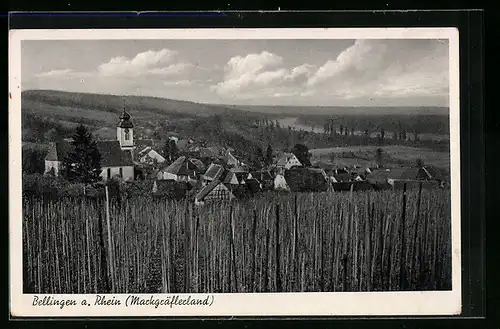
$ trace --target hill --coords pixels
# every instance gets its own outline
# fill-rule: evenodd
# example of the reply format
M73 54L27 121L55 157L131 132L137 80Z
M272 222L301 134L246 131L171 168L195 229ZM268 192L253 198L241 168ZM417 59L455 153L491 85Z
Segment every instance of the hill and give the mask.
M421 107L417 106L385 107L378 107L362 106L358 107L346 106L277 106L255 105L224 105L225 107L243 110L250 112L296 116L306 113L309 115L341 115L346 116L352 115L361 116L365 115L374 116L381 116L404 115L410 116L417 115L442 115L447 116L449 113L449 107Z
M78 113L57 113L60 112L67 112L71 110L78 110L118 113L125 108L129 111L137 111L160 115L189 116L210 116L214 114L244 114L245 111L220 105L203 104L186 101L144 96L124 96L104 94L97 94L69 92L50 90L28 90L21 93L22 107L28 109L36 107L41 108L43 107L48 110L55 110L56 114L65 114L74 115Z

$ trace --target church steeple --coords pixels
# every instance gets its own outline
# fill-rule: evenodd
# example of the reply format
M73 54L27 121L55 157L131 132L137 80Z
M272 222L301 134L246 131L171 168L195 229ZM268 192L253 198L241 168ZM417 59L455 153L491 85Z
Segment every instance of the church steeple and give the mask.
M133 149L134 145L133 136L133 130L134 126L131 120L131 116L124 109L119 118L120 120L117 126L117 139L120 143L121 149L124 150L129 150Z

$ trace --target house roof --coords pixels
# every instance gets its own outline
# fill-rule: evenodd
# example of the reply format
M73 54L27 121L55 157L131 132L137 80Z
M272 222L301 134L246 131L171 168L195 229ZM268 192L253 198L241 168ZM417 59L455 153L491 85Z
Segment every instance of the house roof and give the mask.
M298 160L296 157L293 153L284 153L279 159L277 163L278 166L283 166L287 164L290 160L294 159L298 161Z
M196 165L197 170L201 172L202 170L203 172L206 168L205 164L200 160L195 158L190 158L189 160L195 167Z
M215 180L214 180L201 189L196 195L196 199L201 201L202 200L218 185L220 184L224 184L219 180L217 179Z
M206 178L215 180L217 178L224 173L224 168L221 166L217 164L212 163L207 170L204 175Z
M101 156L101 167L106 167L133 166L132 155L130 151L122 151L120 145L119 141L97 141L96 144L98 149Z
M176 159L173 163L166 167L162 169L161 170L161 171L171 173L171 174L187 176L191 174L196 170L198 170L198 166L191 161L185 156L180 156L180 157Z
M111 141L96 141L96 145L101 157L101 167L133 166L132 156L130 151L122 151L119 142L113 140ZM54 161L63 161L64 159L73 147L71 143L66 141L62 141L58 142L52 143L45 160Z
M273 177L269 171L254 171L256 172L251 172L252 177L260 181L269 181L273 180Z

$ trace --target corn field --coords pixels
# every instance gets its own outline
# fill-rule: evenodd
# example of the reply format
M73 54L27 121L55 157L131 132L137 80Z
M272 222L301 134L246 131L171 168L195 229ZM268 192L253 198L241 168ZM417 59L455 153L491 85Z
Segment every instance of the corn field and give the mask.
M262 195L250 200L208 204L200 207L194 206L192 202L150 198L113 200L107 204L105 199L70 198L55 200L44 200L29 196L23 200L23 280L25 293L195 293L341 291L438 290L451 289L451 234L450 193L446 190L417 189L405 191L376 191L337 193L272 194Z

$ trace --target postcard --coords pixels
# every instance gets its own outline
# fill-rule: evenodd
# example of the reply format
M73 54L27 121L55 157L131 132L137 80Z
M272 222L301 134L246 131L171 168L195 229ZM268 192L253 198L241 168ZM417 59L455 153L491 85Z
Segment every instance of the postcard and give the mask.
M12 317L297 316L379 316L448 315L461 313L459 50L457 28L292 28L288 29L166 29L10 30L9 56L9 164L10 308Z

